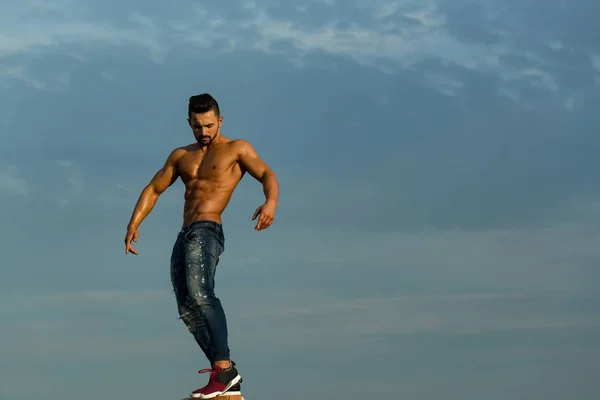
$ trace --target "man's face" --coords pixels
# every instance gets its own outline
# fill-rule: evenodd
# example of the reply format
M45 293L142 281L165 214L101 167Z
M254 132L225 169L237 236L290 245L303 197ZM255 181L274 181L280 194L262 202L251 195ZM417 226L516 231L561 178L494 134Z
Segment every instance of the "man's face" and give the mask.
M205 113L191 113L188 121L198 143L204 146L209 146L219 133L223 117L221 116L217 118L216 113L212 110Z

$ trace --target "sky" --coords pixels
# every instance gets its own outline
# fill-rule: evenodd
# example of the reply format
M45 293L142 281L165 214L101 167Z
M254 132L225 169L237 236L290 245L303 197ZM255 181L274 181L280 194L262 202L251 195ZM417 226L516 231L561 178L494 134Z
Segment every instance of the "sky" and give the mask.
M188 97L208 91L221 103L224 136L248 140L276 173L282 190L274 225L256 233L251 216L264 199L260 184L248 176L243 179L222 219L227 244L217 271L216 291L227 313L232 355L244 379L242 390L246 400L316 399L515 400L597 399L600 394L600 258L599 115L600 93L600 4L595 0L424 0L341 0L178 2L128 0L93 2L89 0L23 1L0 0L0 267L0 395L1 399L95 400L141 396L147 400L178 400L205 384L208 376L196 373L208 363L178 316L169 276L169 256L182 222L183 184L178 182L165 192L141 227L136 256L125 255L123 239L137 196L174 148L194 141L186 120Z

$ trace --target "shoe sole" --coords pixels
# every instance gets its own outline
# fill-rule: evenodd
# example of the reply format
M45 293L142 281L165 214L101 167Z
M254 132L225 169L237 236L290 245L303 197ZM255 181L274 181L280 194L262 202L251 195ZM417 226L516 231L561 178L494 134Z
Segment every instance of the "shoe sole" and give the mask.
M225 388L222 392L215 392L208 395L201 394L200 393L198 397L192 397L203 400L215 398L215 397L225 395L233 395L238 394L235 392L228 392L228 389L239 382L243 378L238 374ZM237 392L240 394L241 394L241 392Z
M227 391L229 392L225 392L217 396L241 396L241 400L244 400L244 398L241 394L241 391ZM200 399L197 397L189 396L181 400L196 400Z
M227 391L216 396L242 396L241 391ZM199 399L202 400L198 397L189 396L181 400L197 400ZM243 396L242 399L243 400Z

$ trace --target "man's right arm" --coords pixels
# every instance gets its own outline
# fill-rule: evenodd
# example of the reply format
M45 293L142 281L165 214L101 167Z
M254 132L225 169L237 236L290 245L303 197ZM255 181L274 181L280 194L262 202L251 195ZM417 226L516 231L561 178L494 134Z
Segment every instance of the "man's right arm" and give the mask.
M127 226L127 235L125 240L126 248L126 253L130 251L135 254L138 254L131 246L131 240L136 241L138 235L137 230L141 223L149 214L154 207L157 201L159 196L175 182L179 176L177 166L177 162L180 157L182 151L179 149L174 149L171 153L160 170L159 169L148 184L143 190L140 195L133 211L129 222Z

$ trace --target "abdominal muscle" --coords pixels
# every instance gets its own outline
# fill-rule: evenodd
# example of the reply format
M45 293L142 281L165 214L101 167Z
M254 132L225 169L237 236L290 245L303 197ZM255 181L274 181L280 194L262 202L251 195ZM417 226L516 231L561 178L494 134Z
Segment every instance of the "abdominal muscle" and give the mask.
M210 220L222 224L221 215L228 204L231 198L232 193L236 186L237 182L211 182L197 178L185 183L186 189L184 198L185 202L184 206L183 227L199 220Z

